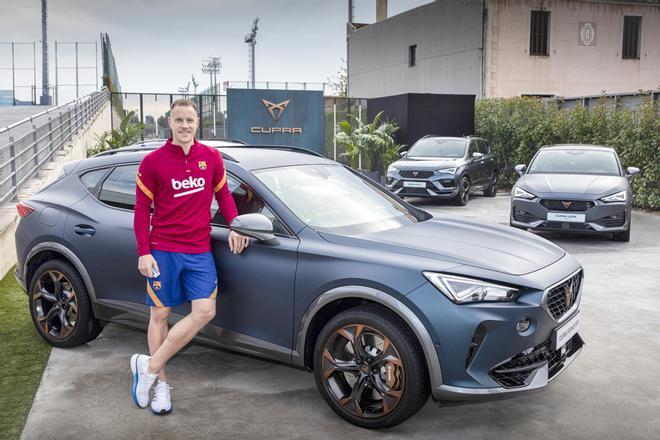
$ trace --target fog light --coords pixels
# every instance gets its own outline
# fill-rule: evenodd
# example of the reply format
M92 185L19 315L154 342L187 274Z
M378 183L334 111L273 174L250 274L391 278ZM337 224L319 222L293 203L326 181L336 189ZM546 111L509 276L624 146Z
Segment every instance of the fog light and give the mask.
M516 329L519 333L523 333L527 331L530 328L531 324L531 319L529 318L522 318L516 325Z

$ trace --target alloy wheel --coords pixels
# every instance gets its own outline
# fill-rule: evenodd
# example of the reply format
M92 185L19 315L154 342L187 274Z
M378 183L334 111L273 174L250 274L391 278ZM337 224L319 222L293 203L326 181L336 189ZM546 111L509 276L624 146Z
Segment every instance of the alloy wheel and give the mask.
M62 272L55 270L49 270L42 273L36 282L31 296L36 320L45 334L56 340L66 339L75 328L78 317L78 299L74 288L70 281Z
M374 328L363 324L351 324L338 329L330 336L323 350L322 370L326 388L343 409L353 415L363 418L375 418L384 416L394 409L401 400L405 381L405 373L401 356L391 340Z
M464 177L461 181L461 197L464 204L467 204L469 200L470 196L470 182L468 178Z

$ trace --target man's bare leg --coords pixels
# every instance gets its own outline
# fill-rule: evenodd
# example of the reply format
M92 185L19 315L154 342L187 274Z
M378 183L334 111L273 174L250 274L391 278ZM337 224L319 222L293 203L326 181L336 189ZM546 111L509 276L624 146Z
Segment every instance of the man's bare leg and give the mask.
M152 307L150 309L150 319L148 329L148 343L150 354L153 356L165 340L168 333L168 319L171 312L171 307ZM165 367L164 367L158 372L159 378L162 382L167 382Z
M152 356L150 360L148 369L149 373L155 373L161 371L165 366L166 362L194 338L194 337L206 324L212 320L215 315L216 305L215 299L206 299L197 299L192 301L192 310L190 314L175 324L169 331L165 339L160 346Z

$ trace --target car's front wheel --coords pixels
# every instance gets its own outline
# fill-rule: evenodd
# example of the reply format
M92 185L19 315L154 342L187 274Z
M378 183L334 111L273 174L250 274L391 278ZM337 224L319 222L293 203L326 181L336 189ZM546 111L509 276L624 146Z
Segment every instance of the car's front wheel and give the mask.
M471 185L470 180L467 176L463 176L460 181L459 186L459 190L457 194L454 198L454 203L460 206L464 206L468 204L470 197Z
M497 173L493 173L490 183L487 189L483 192L485 197L495 197L497 193L497 182L498 178Z
M629 226L628 229L622 232L614 233L612 238L616 241L625 242L629 242L630 240L631 226L631 222L629 222Z
M314 375L320 393L331 408L339 415L353 424L367 428L377 428L394 426L409 418L423 406L429 395L429 384L423 357L417 344L407 327L387 311L375 306L359 306L345 311L332 318L324 327L317 338L314 354Z
M62 347L70 347L83 344L96 338L102 329L100 322L94 317L86 287L80 275L73 266L63 260L55 259L44 262L36 271L32 277L29 290L29 303L32 320L37 331L44 340L53 346Z

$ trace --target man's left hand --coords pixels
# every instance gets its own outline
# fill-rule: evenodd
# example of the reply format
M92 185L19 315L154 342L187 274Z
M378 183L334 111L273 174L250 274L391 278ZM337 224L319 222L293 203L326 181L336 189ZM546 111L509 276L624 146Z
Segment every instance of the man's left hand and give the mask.
M228 239L230 251L235 254L239 254L243 252L248 246L250 242L249 237L239 234L234 231L230 231Z

